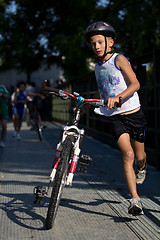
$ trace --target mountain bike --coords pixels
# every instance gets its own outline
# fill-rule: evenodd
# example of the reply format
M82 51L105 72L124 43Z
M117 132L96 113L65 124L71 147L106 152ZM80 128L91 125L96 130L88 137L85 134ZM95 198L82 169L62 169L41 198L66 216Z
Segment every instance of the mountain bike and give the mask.
M50 180L47 188L40 186L34 188L34 193L36 196L35 203L41 203L43 197L47 195L52 184L53 186L51 195L46 220L46 228L50 230L53 226L54 222L60 202L63 191L65 185L71 186L77 165L79 159L81 165L80 170L86 171L86 167L90 164L92 160L89 156L85 155L81 155L81 157L79 157L81 151L82 143L84 135L84 129L80 129L78 125L80 120L82 107L86 104L89 104L99 108L99 106L103 107L107 105L107 101L102 99L86 99L81 96L75 92L72 94L65 91L49 87L46 86L46 82L44 82L42 88L43 90L60 97L64 100L71 98L76 101L76 106L71 119L62 129L61 135L57 145L55 157L53 163L52 170L50 176ZM119 108L122 103L122 99L119 99Z

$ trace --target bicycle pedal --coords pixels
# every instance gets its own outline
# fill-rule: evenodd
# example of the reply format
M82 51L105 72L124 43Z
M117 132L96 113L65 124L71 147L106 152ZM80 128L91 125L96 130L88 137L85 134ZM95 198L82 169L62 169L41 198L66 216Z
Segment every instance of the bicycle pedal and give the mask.
M83 165L87 166L91 165L92 161L92 158L90 156L86 155L83 154L83 156L82 154L79 160L80 164Z
M45 197L43 196L47 195L47 191L46 187L40 186L38 186L34 188L34 194L38 197Z

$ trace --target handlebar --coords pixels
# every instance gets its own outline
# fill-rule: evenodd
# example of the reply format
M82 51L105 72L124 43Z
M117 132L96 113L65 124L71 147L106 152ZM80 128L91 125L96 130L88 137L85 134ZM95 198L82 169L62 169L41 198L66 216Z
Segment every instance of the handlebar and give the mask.
M59 93L59 89L54 88L46 86L47 85L47 81L45 80L42 85L42 89L43 91L47 91L53 93L51 92Z
M42 85L42 89L43 91L47 91L52 94L58 95L59 96L65 100L69 98L70 97L76 100L81 104L84 103L88 103L95 106L103 106L101 107L107 106L108 100L100 99L86 99L80 96L79 95L79 94L74 92L73 94L67 92L62 90L46 86L47 85L47 81L45 80ZM122 99L120 96L119 101L119 103L117 103L116 107L121 107L122 103Z

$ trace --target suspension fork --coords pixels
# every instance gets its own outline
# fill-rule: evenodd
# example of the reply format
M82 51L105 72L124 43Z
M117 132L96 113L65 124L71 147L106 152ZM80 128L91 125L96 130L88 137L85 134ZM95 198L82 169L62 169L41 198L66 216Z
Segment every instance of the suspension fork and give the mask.
M73 157L70 168L69 173L67 177L66 185L67 185L71 186L72 184L72 182L76 168L78 162L79 156L81 149L77 147L74 152Z
M67 177L66 185L67 185L71 186L72 184L72 182L74 175L77 165L79 157L79 156L81 149L83 137L83 135L80 135L80 139L76 142L75 146L72 160L68 176Z
M79 144L77 145L75 149L72 157L72 160L69 173L68 178L69 180L70 178L70 180L67 185L70 185L69 182L72 182L73 176L75 172L79 157L79 156L81 149L79 148ZM57 148L55 156L52 167L52 171L50 175L50 182L53 182L56 172L60 157L60 156L62 149L62 145L63 144L59 143L57 144Z
M57 144L56 152L55 155L52 166L52 171L50 175L50 181L53 182L56 172L60 157L62 149L62 145L61 142Z
M56 149L56 151L52 166L52 170L50 176L50 182L53 182L56 172L56 171L59 161L62 149L62 143L64 140L64 129L62 129L61 133Z
M72 160L68 177L67 185L71 185L78 161L80 152L81 151L81 147L84 134L84 130L82 129L83 130L79 130L79 135L78 139L75 143L73 148L74 150L73 156ZM61 153L63 147L62 144L65 139L67 135L66 133L65 135L65 131L67 131L71 128L73 128L73 126L65 126L63 130L62 131L59 143L57 145L56 152L52 167L53 168L51 173L50 176L50 181L49 186L50 188L50 184L53 182L56 172L60 157ZM76 125L74 128L77 129Z

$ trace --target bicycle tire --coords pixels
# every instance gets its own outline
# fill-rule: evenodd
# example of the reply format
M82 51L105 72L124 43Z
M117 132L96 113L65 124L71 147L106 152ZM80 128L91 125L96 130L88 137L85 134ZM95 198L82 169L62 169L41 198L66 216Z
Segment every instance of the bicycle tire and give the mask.
M47 214L46 222L46 226L47 230L51 229L53 227L54 221L56 217L57 212L60 202L63 191L63 189L65 185L65 181L67 173L69 162L70 157L72 150L72 142L74 141L74 137L72 136L68 136L65 140L63 144L63 148L61 154L61 155L57 169L54 182L51 196Z
M42 134L42 130L39 125L39 123L37 123L37 131L39 139L41 142L43 139Z
M43 139L42 134L42 130L40 126L39 120L37 118L35 121L35 129L38 134L39 140L42 141Z

